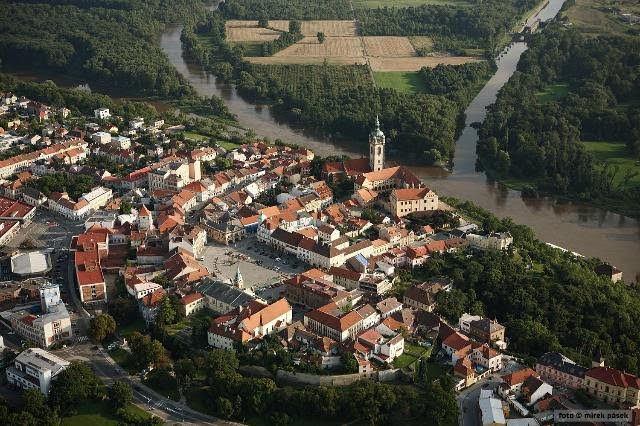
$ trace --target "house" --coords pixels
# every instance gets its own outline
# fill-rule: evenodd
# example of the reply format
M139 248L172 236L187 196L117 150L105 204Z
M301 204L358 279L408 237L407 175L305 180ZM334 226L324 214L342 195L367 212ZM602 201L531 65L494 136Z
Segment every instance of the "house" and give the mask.
M404 353L404 339L402 335L398 334L392 337L385 337L375 329L372 328L363 332L357 336L357 342L369 349L369 353L367 354L367 358L373 358L382 363L390 364L398 357Z
M594 267L594 271L597 275L605 277L609 279L613 282L623 281L623 276L622 271L615 267L609 264L604 263Z
M349 338L354 339L362 329L363 325L363 317L356 311L352 310L348 312L344 312L334 301L321 307L306 313L304 317L304 324L307 329L322 336L328 337L339 342L343 342Z
M182 314L185 317L197 312L206 307L206 299L202 294L198 292L194 292L186 295L179 299L178 303Z
M472 247L482 250L506 250L513 242L513 238L509 232L502 232L500 233L491 233L487 235L480 235L471 233L467 234L466 239Z
M204 295L207 308L219 314L224 314L240 306L247 306L251 301L259 299L254 294L248 291L223 282L209 278L205 278L200 283L195 286L196 291Z
M164 289L160 288L151 293L147 294L139 300L139 309L146 324L150 324L154 323L155 319L161 303L167 293Z
M22 352L15 358L13 366L7 367L6 372L7 380L10 385L21 388L25 390L32 389L38 389L43 395L48 396L52 381L56 379L60 373L70 366L70 362L39 348L28 348Z
M584 384L584 388L588 394L606 403L621 407L634 407L640 405L640 377L605 366L598 366L589 369L585 374Z
M94 116L96 119L103 120L109 119L111 116L110 112L108 108L99 108L94 110Z
M107 298L106 285L103 273L101 267L101 260L107 257L109 250L109 234L108 230L102 229L97 229L94 227L83 234L73 237L71 247L74 252L74 260L76 276L76 281L80 291L80 299L82 303L107 303Z
M520 399L524 400L526 405L533 405L543 398L553 395L553 387L538 377L530 376L522 383Z
M548 352L539 357L535 366L535 371L539 374L541 378L548 382L572 389L580 389L583 385L587 368L581 366L559 352Z
M434 281L424 282L426 283L416 284L408 287L403 296L403 304L410 307L424 310L431 313L436 307L435 295L441 291L449 291L451 288L451 283L443 283Z
M0 248L8 244L20 231L22 229L30 224L36 212L36 208L28 204L8 198L0 196L0 217L15 219L16 220L7 220L0 222Z
M414 213L437 210L439 205L437 193L428 188L420 187L418 188L407 188L393 189L389 197L389 201L388 210L396 216L401 217Z
M501 382L497 390L498 394L506 398L513 399L518 398L521 394L523 383L530 377L539 377L538 373L530 368L526 368L501 376Z
M256 300L252 301L245 307L240 306L233 310L213 320L208 332L208 340L209 346L222 349L233 350L235 344L245 344L252 340L261 338L267 335L276 333L285 328L292 322L292 309L286 299L282 298L270 305L265 304Z
M473 338L481 342L489 343L494 342L504 342L505 336L505 327L498 323L497 321L486 318L483 318L479 320L474 320L469 323L469 329L468 334Z
M382 319L386 318L390 316L394 313L402 310L403 307L401 303L397 301L396 297L391 297L384 299L376 304L376 309L380 314Z

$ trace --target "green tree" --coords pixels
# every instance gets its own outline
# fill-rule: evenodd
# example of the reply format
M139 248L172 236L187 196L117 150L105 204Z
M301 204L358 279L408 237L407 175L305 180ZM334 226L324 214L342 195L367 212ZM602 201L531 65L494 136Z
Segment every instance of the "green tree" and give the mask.
M344 368L347 373L357 373L359 369L357 360L353 354L347 351L346 351L342 354L341 359Z
M128 201L123 200L119 208L119 213L122 214L130 214L132 209L132 204Z
M110 402L116 409L125 407L132 402L133 396L133 391L131 387L128 383L121 381L115 381L111 386L108 393Z
M57 376L57 379L52 382L49 398L50 405L63 414L68 413L87 399L97 397L100 381L87 363L75 361L72 361L71 365Z
M116 323L114 319L111 315L105 313L91 319L89 333L92 338L100 342L104 340L109 336L115 333L116 329Z
M156 316L155 322L158 327L163 328L167 325L173 324L177 317L176 311L173 305L171 298L167 295L161 300L157 315Z
M227 398L218 396L215 401L215 408L216 414L220 417L224 419L228 419L232 417L234 413L234 408L232 402Z
M289 32L293 34L300 34L301 32L301 26L300 21L295 20L291 20L289 23Z
M324 32L318 32L317 35L318 42L321 44L323 44L326 39L326 36Z
M196 367L193 360L189 358L183 358L174 363L174 371L178 380L180 384L184 386L188 386L190 382L196 374Z

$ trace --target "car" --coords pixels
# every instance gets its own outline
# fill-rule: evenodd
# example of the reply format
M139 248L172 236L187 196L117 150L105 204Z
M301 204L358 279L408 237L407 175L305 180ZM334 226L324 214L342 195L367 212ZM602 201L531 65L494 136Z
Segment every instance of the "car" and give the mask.
M203 261L206 259L203 257L199 257L195 259L198 261Z
M277 257L275 259L276 262L281 262L281 258Z

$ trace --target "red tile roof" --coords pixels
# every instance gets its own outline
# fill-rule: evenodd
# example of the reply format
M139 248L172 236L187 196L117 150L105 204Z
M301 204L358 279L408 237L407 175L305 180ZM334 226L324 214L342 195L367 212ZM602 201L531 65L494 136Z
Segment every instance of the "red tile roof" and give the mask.
M590 377L602 382L618 387L640 389L640 378L625 372L622 372L616 369L608 367L595 367L590 369L586 372L585 377Z

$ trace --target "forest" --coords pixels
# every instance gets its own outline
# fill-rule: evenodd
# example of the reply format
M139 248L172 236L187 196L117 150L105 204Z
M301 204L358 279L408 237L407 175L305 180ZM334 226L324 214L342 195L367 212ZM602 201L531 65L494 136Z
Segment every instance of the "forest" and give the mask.
M603 36L596 38L587 37L558 25L551 25L542 33L534 37L518 66L518 70L500 92L496 103L489 108L488 115L479 132L480 139L477 150L482 164L493 177L511 177L524 181L539 191L589 201L597 201L613 209L635 216L640 215L640 168L631 166L624 168L597 161L585 147L583 141L625 142L628 159L640 159L640 40L636 37ZM554 89L553 96L540 96L548 88Z
M54 73L62 73L139 95L179 96L191 92L191 88L172 66L157 44L157 36L167 23L206 12L200 0L155 0L151 1L93 0L10 1L4 0L0 17L0 58L5 69L39 70Z
M316 0L312 1L306 0L228 0L221 4L219 8L227 19L237 19L258 20L263 19L286 20L290 19L309 20L330 20L353 19L353 14L347 0Z
M222 78L235 84L242 95L251 100L271 103L275 112L283 118L329 134L352 137L365 143L375 115L379 114L384 130L396 148L417 154L417 159L424 162L434 162L451 158L457 133L460 129L466 103L459 103L468 93L464 87L471 87L485 75L486 70L483 66L440 69L436 72L441 80L440 88L449 87L461 94L448 99L440 93L428 94L413 94L401 93L392 89L382 89L374 87L369 71L365 65L341 66L325 64L321 65L262 65L252 64L244 60L241 46L230 46L225 42L224 21L220 14L214 12L207 20L193 23L183 29L182 40L186 51L207 68ZM203 43L199 35L207 35L208 44Z
M447 318L455 321L464 311L495 318L506 326L509 339L509 351L524 356L530 360L546 352L557 350L585 366L590 366L592 359L604 357L608 365L636 374L640 374L640 335L637 331L637 325L640 320L640 287L619 283L598 276L592 271L599 261L577 258L553 249L536 239L529 228L514 224L510 217L501 220L468 202L447 199L447 203L453 205L462 213L483 224L484 229L512 232L515 248L506 252L476 252L470 260L462 254L454 254L433 260L417 273L422 278L444 273L454 279L454 289L449 293L440 293L438 299L438 312Z

